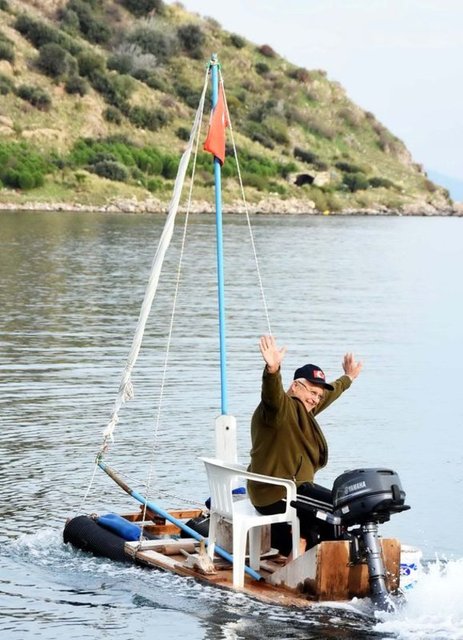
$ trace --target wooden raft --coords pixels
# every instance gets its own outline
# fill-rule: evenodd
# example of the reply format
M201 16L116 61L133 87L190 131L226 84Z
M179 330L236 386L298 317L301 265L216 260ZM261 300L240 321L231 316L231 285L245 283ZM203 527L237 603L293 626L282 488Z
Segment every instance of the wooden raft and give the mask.
M366 564L353 565L349 564L349 545L347 541L324 542L288 563L285 557L277 554L262 560L260 571L264 581L256 581L246 575L244 587L242 591L264 602L292 606L306 606L316 601L345 601L357 597L367 597L369 593L368 569ZM126 553L141 563L175 573L179 575L188 576L222 588L233 589L231 564L219 557L214 560L215 573L207 574L192 564L191 559L199 556L199 543L193 539L167 539L126 543ZM388 589L393 592L399 587L400 543L395 539L381 539L387 577Z
M264 581L256 581L245 574L245 583L242 591L265 602L281 604L287 606L306 606L316 601L345 601L357 597L369 597L369 579L367 564L350 564L349 541L325 541L291 561L272 550L261 558L260 572ZM156 514L148 511L146 515L150 520L143 522L146 531L161 539L138 542L127 542L125 546L126 553L142 564L190 577L225 588L233 589L231 564L219 557L214 558L215 573L208 574L194 567L194 556L200 555L200 543L192 538L172 538L180 533L180 529ZM400 564L400 542L395 538L380 539L388 591L393 592L399 588ZM176 519L185 520L201 516L202 512L198 509L168 510ZM123 515L128 520L142 525L142 508L139 512ZM227 546L225 538L220 543Z

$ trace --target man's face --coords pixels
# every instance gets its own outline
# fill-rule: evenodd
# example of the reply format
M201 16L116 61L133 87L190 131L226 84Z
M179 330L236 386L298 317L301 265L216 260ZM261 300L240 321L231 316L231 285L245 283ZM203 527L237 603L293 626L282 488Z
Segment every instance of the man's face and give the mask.
M301 400L308 411L312 411L324 397L324 389L319 385L314 384L305 379L298 379L293 381L290 390L291 395Z

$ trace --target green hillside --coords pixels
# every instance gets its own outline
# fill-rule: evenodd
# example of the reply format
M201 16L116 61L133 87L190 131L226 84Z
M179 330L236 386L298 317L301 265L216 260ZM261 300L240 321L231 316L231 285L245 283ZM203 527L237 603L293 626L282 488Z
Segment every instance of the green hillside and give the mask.
M168 201L180 154L184 147L202 89L207 62L212 51L219 54L247 198L252 203L275 201L321 211L378 210L448 209L451 204L447 192L430 181L403 144L370 113L356 107L339 84L328 80L323 70L298 68L280 57L269 45L257 46L238 35L227 32L214 20L186 12L181 5L166 5L160 0L0 0L0 203L79 204L85 206L103 206L116 201L149 201L154 208ZM209 200L212 187L211 156L201 151L198 158L196 199ZM231 156L223 167L223 191L225 203L234 204L240 197L235 161Z

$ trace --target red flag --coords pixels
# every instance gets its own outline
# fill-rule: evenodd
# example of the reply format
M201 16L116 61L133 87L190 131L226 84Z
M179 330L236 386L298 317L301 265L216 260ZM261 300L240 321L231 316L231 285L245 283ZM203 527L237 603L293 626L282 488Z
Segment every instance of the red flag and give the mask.
M225 158L225 128L229 125L226 112L223 86L220 82L217 103L211 114L208 132L204 145L204 150L209 152L219 159L219 160L223 166Z

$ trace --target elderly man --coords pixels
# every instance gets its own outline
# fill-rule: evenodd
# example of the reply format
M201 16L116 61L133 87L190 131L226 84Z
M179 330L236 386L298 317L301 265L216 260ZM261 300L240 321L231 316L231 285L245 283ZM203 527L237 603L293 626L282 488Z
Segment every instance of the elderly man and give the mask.
M344 374L332 383L327 383L323 372L317 365L307 364L295 371L294 379L287 392L283 390L280 367L287 349L278 347L273 336L263 336L260 340L260 350L266 364L263 375L261 401L253 415L251 425L252 451L249 471L270 476L293 479L297 483L298 500L311 506L332 510L331 491L313 483L314 474L327 463L328 455L327 443L315 416L337 399L351 384L361 371L363 363L355 361L352 353L344 355L343 366ZM285 488L276 486L249 482L248 489L251 500L258 511L264 514L278 513L285 510L284 496ZM298 509L301 528L301 537L306 540L306 550L322 540L334 538L334 527L316 518L310 510ZM285 555L289 555L291 548L289 525L279 524L272 526L272 545Z

